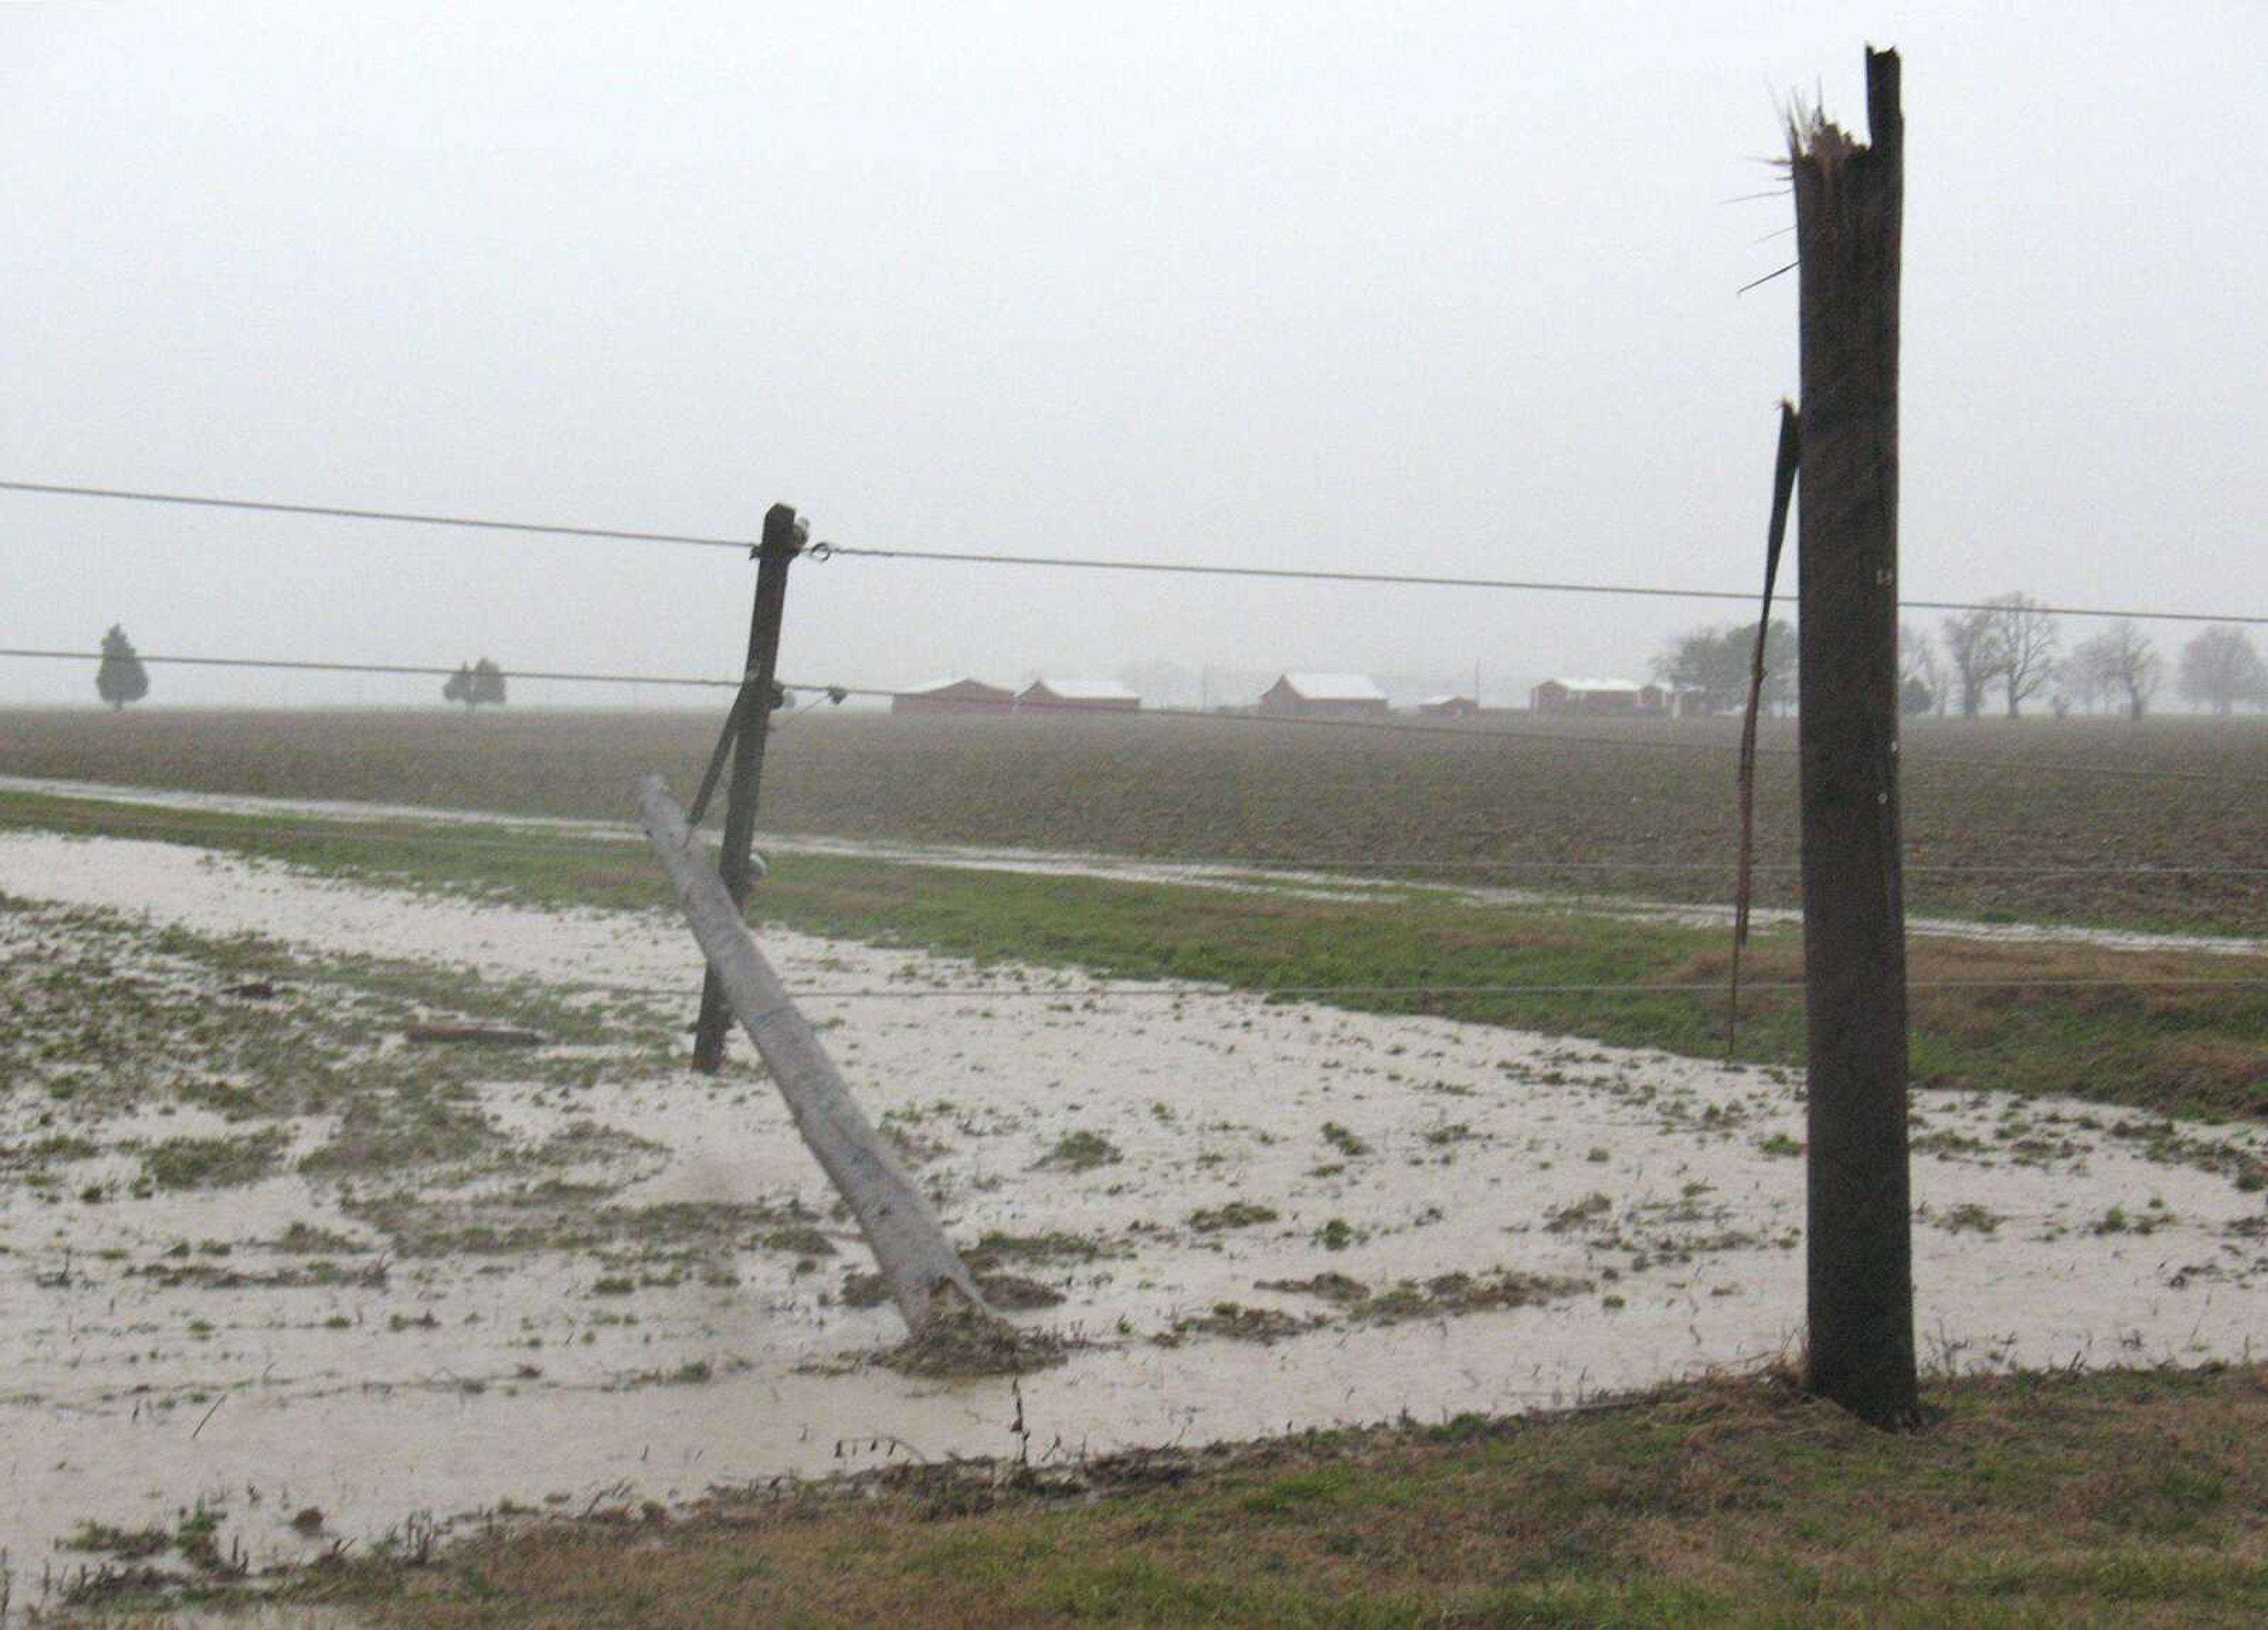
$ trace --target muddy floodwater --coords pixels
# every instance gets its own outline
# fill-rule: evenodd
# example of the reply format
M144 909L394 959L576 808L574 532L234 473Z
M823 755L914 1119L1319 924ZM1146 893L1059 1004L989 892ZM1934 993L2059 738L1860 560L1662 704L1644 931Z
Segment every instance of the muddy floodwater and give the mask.
M770 933L767 948L807 1003L856 1091L1021 1322L1071 1337L1068 1361L1020 1379L914 1380L872 1361L902 1333L863 1249L742 1040L718 1079L681 1066L700 963L682 925L660 912L555 912L362 884L155 842L0 835L0 975L10 1014L0 1103L0 1536L20 1604L27 1579L151 1552L258 1565L345 1545L414 1545L469 1513L640 1504L909 1456L1065 1454L1384 1419L1538 1408L1786 1352L1800 1322L1803 1117L1795 1077L1438 1020L1377 1017L1203 989L1132 995L1077 976ZM2259 1130L2182 1126L2079 1102L1923 1094L1916 1100L1916 1250L1925 1359L1953 1368L2241 1357L2268 1312L2263 1200L2234 1176L2263 1150ZM426 1044L412 1036L432 1022L534 1031L540 1045Z

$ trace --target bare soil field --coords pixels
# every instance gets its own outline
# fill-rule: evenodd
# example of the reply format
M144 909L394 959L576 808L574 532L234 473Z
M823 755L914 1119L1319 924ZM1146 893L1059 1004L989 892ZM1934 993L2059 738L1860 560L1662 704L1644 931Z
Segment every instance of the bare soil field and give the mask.
M1178 718L907 719L817 712L799 716L777 734L768 764L763 820L767 831L885 840L1020 846L1180 860L1334 868L1719 904L1729 900L1734 839L1734 727L1728 720L1510 726L1396 732ZM2168 719L1914 721L1905 734L1905 826L1911 910L1991 920L2080 922L2250 934L2268 921L2268 730L2260 722ZM0 716L0 775L622 820L634 776L658 769L688 786L704 763L722 714L177 712L149 707L115 717L92 710L16 711ZM1759 899L1783 906L1796 899L1793 726L1767 724L1759 787Z
M881 1361L898 1331L858 1243L746 1051L714 1081L679 1064L698 954L667 912L518 906L431 888L395 889L173 845L12 832L0 837L0 972L8 1006L0 1191L0 1426L13 1448L0 1526L15 1578L95 1594L136 1567L213 1576L347 1545L417 1549L468 1512L663 1509L788 1474L992 1452L1048 1465L1129 1445L1206 1442L1346 1422L1513 1413L1786 1353L1800 1324L1802 1111L1796 1077L1429 1016L1329 1009L1195 984L1138 1002L1081 973L773 932L767 938L862 1095L1017 1320L1068 1339L1067 1361L1009 1381L907 1376ZM1932 1091L1917 1100L1917 1272L1929 1361L1939 1372L2243 1357L2268 1312L2259 1125L2183 1125L2071 1099ZM501 1049L423 1046L412 1027L438 1022L524 1026L540 1044Z

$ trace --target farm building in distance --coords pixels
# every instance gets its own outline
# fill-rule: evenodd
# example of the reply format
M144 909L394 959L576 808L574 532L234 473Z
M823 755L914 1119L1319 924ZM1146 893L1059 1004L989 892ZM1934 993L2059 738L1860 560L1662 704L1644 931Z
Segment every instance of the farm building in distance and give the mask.
M1438 719L1465 719L1477 716L1481 710L1476 698L1462 695L1443 695L1425 698L1418 704L1418 712L1423 716Z
M1013 707L1016 696L1007 688L966 677L932 680L893 694L891 712L912 714L1005 712Z
M1112 680L1042 678L1035 681L1015 697L1018 709L1097 712L1122 712L1139 710L1141 697L1129 687Z
M1530 691L1531 708L1535 712L1592 716L1628 716L1664 717L1671 713L1675 699L1673 692L1660 684L1620 679L1557 678L1544 681Z
M1351 717L1383 716L1390 711L1385 692L1367 675L1334 673L1287 672L1259 698L1259 710L1264 712L1315 717Z

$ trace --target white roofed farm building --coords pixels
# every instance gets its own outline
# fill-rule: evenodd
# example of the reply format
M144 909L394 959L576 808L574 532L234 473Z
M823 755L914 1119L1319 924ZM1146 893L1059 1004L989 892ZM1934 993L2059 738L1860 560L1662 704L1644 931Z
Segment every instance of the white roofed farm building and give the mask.
M1427 697L1420 701L1417 710L1421 716L1436 719L1458 719L1476 717L1481 710L1475 697L1462 695L1440 695Z
M1259 698L1259 710L1263 712L1308 717L1344 718L1381 717L1390 712L1387 694L1367 675L1334 673L1292 672L1285 674Z
M1084 712L1128 712L1139 710L1141 697L1130 688L1114 680L1042 678L1033 682L1015 697L1018 710L1042 712L1055 711Z
M1005 712L1013 707L1016 697L1010 689L971 678L937 679L893 693L891 710L895 714L955 714Z

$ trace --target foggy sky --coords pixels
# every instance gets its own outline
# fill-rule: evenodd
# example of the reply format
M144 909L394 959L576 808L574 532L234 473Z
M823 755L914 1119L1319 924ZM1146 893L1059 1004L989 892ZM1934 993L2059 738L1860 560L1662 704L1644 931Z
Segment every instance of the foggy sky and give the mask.
M2262 612L2259 518L2268 502L2268 184L2250 142L2268 8L2105 6L1505 6L1426 7L580 6L0 9L1 477L752 535L769 503L793 502L836 542L1749 587L1759 578L1777 399L1796 383L1793 277L1734 292L1788 260L1780 108L1797 92L1863 129L1862 45L1901 48L1909 132L1904 379L1904 579L1908 595L1967 599L2018 587L2054 601ZM118 621L145 651L728 674L739 668L754 567L730 552L508 538L0 494L0 645L87 647ZM1064 574L839 560L795 569L783 668L799 679L888 686L945 673L1105 675L1138 661L1469 676L1507 702L1548 672L1637 673L1674 631L1738 615L1727 606ZM438 699L438 683L157 671L151 702ZM92 700L92 669L0 660L0 700Z

